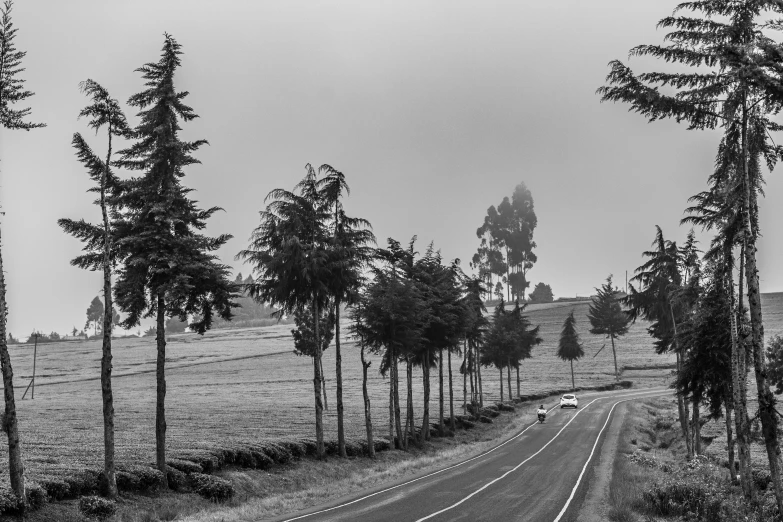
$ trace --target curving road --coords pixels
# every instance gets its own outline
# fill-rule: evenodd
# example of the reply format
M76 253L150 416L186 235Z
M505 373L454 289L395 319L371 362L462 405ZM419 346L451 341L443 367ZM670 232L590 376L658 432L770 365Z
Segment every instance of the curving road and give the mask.
M506 521L542 521L565 522L575 520L586 490L590 467L594 462L613 412L617 405L625 401L671 393L665 387L640 391L603 392L579 394L580 409L551 408L544 424L531 424L513 437L485 453L435 472L396 484L364 492L356 496L286 517L278 520L311 522L338 521L474 521L483 520Z

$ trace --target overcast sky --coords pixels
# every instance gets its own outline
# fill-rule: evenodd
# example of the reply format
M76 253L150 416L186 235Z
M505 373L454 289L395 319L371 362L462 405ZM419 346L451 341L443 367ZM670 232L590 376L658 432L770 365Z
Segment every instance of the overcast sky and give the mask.
M538 262L528 275L532 283L549 283L557 296L587 295L611 273L619 285L639 264L659 224L668 238L682 241L688 229L677 226L688 197L706 188L720 134L693 131L669 121L650 124L621 105L600 104L594 90L603 84L609 59L626 59L628 49L636 44L662 42L663 33L654 27L678 2L666 0L454 1L365 1L346 2L154 0L16 0L13 18L19 32L15 44L27 53L23 78L36 95L28 100L35 121L47 122L48 128L27 132L0 130L0 201L3 206L3 251L9 302L8 331L23 339L33 329L64 332L83 327L91 298L102 293L102 276L68 265L82 245L57 226L58 217L100 219L87 176L72 152L71 135L82 131L97 152L105 150L105 136L94 136L76 116L87 100L78 90L78 82L92 77L123 103L143 87L137 67L158 59L166 31L184 47L183 65L175 80L201 118L184 126L184 137L211 142L196 155L204 164L187 168L184 181L204 208L215 205L225 208L210 221L208 232L235 236L219 252L224 262L247 274L249 268L232 260L257 224L264 197L274 187L290 188L304 175L304 165L328 163L345 172L351 191L346 210L371 221L381 244L390 236L404 243L415 234L422 252L431 240L447 259L461 258L465 269L479 243L475 233L490 205L496 205L523 180L535 199ZM782 184L776 171L767 175L767 198L761 201L760 269L762 292L783 291L783 274L773 261L783 259L783 239L774 226L783 219ZM659 65L633 58L631 66L643 71Z

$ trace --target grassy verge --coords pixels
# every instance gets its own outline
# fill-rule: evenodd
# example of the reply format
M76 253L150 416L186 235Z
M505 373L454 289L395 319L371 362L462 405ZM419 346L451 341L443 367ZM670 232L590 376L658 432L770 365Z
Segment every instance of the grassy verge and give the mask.
M753 503L746 502L739 488L731 482L724 460L714 457L699 456L687 463L685 456L685 450L677 421L675 400L669 398L658 398L631 404L621 433L608 494L609 518L612 522L648 522L678 520L720 522L746 521L751 522L764 522L778 520L772 491L767 491L762 472L756 474L757 500ZM719 453L707 451L711 456ZM710 443L703 439L703 444Z

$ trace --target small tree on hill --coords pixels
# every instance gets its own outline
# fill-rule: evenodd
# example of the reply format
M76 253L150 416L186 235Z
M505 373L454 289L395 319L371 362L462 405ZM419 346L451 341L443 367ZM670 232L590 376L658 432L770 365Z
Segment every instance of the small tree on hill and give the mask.
M550 286L541 282L535 286L533 291L530 295L530 303L546 303L553 302L554 298L552 290Z
M103 304L97 295L92 301L86 312L87 318L85 325L85 329L93 327L96 335L97 335L100 324L103 318L104 310Z
M572 382L572 391L575 387L573 365L573 361L580 359L584 354L583 348L580 344L578 335L576 331L576 321L572 310L567 317L564 323L559 342L557 356L563 360L570 362Z
M592 326L590 333L598 335L605 335L611 339L615 371L615 378L619 381L619 374L616 357L615 338L625 335L629 328L630 318L622 309L615 295L617 291L612 285L612 278L610 274L602 288L596 288L598 293L593 299L588 312L588 317Z

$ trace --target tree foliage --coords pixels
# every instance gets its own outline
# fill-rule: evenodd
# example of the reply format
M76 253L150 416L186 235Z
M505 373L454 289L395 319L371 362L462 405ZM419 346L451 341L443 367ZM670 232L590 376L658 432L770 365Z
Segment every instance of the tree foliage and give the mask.
M538 283L529 297L531 303L548 303L554 301L554 296L550 285L545 284L542 282Z

